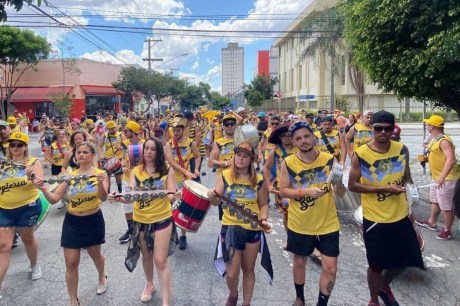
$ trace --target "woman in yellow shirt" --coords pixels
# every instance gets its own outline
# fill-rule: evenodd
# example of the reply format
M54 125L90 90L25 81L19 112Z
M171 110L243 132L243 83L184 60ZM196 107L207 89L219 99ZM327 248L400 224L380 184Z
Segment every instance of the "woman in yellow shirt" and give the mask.
M134 202L133 220L133 241L138 241L143 259L143 267L147 282L141 296L141 301L146 302L150 301L155 290L155 285L153 275L154 265L157 267L162 295L162 301L163 305L169 305L171 280L169 267L167 259L169 246L173 232L173 224L171 208L171 204L174 200L174 195L170 194L166 197L158 197L154 199L140 200ZM176 189L175 174L173 168L167 165L163 146L160 140L156 138L150 138L143 144L143 162L139 165L133 168L130 175L129 186L133 189L138 188L142 189L147 188L151 190L167 190L173 194ZM119 201L131 206L131 203L120 197ZM110 200L117 200L111 194ZM151 242L147 243L150 238Z
M62 227L61 246L63 247L66 266L66 282L71 305L80 305L77 297L78 281L79 281L78 268L80 261L81 248L85 248L95 264L99 274L99 283L96 294L101 295L107 291L107 277L105 267L105 257L101 251L101 244L105 243L105 223L101 209L101 203L107 199L108 179L106 172L96 168L92 165L97 153L94 143L84 142L77 146L76 155L80 168L72 172L71 179L62 183L51 193L43 184L43 178L37 174L33 183L40 188L48 201L53 205L68 193L70 200Z
M16 230L18 230L29 258L32 275L32 281L41 278L42 274L40 267L37 262L38 252L38 246L37 241L34 236L34 228L41 213L41 204L38 191L33 185L28 176L31 172L43 176L43 170L41 165L37 158L30 157L28 147L29 141L29 137L25 134L21 132L13 132L9 139L9 147L7 153L5 162L0 165L0 262L0 285L2 284L9 266L11 249L13 240ZM9 160L18 164L8 164Z

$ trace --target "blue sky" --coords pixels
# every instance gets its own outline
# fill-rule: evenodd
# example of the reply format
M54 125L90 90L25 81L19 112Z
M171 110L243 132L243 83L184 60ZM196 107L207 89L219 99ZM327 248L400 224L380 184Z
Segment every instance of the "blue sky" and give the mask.
M147 45L143 41L148 37L163 40L154 44L151 57L162 58L163 62L151 63L155 69L167 72L171 71L180 78L188 78L190 83L207 82L215 90L221 91L221 48L226 46L228 42L239 42L245 49L245 82L249 83L253 76L257 50L268 50L278 34L270 32L284 30L306 7L312 1L284 0L257 0L253 1L229 0L106 0L102 1L86 0L49 0L51 7L42 6L41 9L55 19L38 16L44 14L26 7L18 14L10 10L10 25L27 27L46 37L55 45L60 41L73 48L71 52L65 51L63 55L89 58L95 60L109 61L115 63L136 64L147 67L146 62L141 59L147 56ZM69 25L86 25L90 31L74 28L74 32L55 26L59 23ZM232 32L241 30L266 31L265 33L244 33ZM46 28L36 27L47 24Z

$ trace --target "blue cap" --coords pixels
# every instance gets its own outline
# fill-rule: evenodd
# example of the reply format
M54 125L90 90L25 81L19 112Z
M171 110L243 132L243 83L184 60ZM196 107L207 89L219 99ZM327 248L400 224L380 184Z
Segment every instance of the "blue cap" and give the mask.
M264 112L259 112L258 115L258 117L266 117L266 113Z
M298 130L302 128L306 128L307 129L313 134L313 131L309 124L306 122L302 122L300 121L295 123L290 126L289 131L291 134L292 135Z

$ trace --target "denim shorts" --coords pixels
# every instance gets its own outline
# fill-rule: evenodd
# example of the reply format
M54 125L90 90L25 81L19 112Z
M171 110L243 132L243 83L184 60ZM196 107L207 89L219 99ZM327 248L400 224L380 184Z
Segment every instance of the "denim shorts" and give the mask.
M0 227L34 227L37 223L39 217L43 208L39 197L37 200L27 205L18 208L12 209L8 209L0 208Z

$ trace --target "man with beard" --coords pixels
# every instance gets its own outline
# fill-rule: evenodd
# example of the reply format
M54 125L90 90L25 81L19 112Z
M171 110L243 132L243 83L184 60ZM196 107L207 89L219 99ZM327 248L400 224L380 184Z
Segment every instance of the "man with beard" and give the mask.
M296 293L296 299L293 306L305 306L304 288L307 258L316 247L320 252L322 259L322 270L319 282L319 293L317 305L322 306L327 304L336 280L337 266L339 251L339 232L340 226L330 184L327 179L332 169L334 158L331 154L315 149L315 135L307 122L296 122L289 129L293 139L294 145L298 148L297 152L287 157L281 166L280 187L280 195L289 199L287 228L288 228L287 250L294 254L293 265L293 275Z
M374 135L373 136L373 131L371 125L371 120L373 115L373 111L368 110L364 112L361 122L354 125L350 129L346 135L346 139L345 143L347 147L348 154L351 158L356 149L372 140Z
M409 206L407 202L405 185L412 182L409 164L409 152L403 144L390 140L394 131L395 121L394 117L391 113L384 111L378 111L372 118L373 140L357 148L352 158L352 164L349 177L349 190L361 194L361 200L363 211L363 234L368 264L368 271L367 275L370 294L369 306L379 306L379 296L387 306L392 305L399 305L390 288L390 284L401 267L413 266L424 269L423 261L420 248L414 228L409 219Z
M142 144L146 141L140 137L141 129L140 125L133 121L128 121L123 130L124 135L126 139L122 141L122 148L123 156L121 161L123 174L122 179L122 189L125 190L129 185L129 181L131 170L142 162ZM119 243L127 243L131 238L133 226L133 204L122 204L122 209L124 213L128 228L126 232L119 239Z
M200 154L196 145L188 136L185 131L188 124L188 120L181 117L175 117L172 123L172 127L173 137L165 145L165 152L166 158L169 164L176 172L176 180L177 188L180 192L182 190L183 184L186 179L194 179L199 176L199 170L201 162ZM179 247L182 251L187 248L186 231L181 228L181 235L179 239ZM191 172L190 163L192 158L194 159L195 167L194 173Z
M122 159L123 152L122 151L122 143L125 138L123 134L118 131L118 127L114 121L108 121L106 127L108 131L104 133L100 140L99 147L99 155L104 157L102 161L106 162L112 158ZM110 177L110 175L114 175L116 180L117 186L120 193L122 192L122 169L115 171L115 173L110 173L108 170L107 173ZM109 194L110 192L110 179L109 180ZM102 149L104 149L104 153L102 155Z
M316 142L315 148L323 152L327 152L333 155L338 159L340 163L344 164L346 157L346 150L343 138L339 131L333 129L333 117L326 116L321 118L321 129L315 132Z

